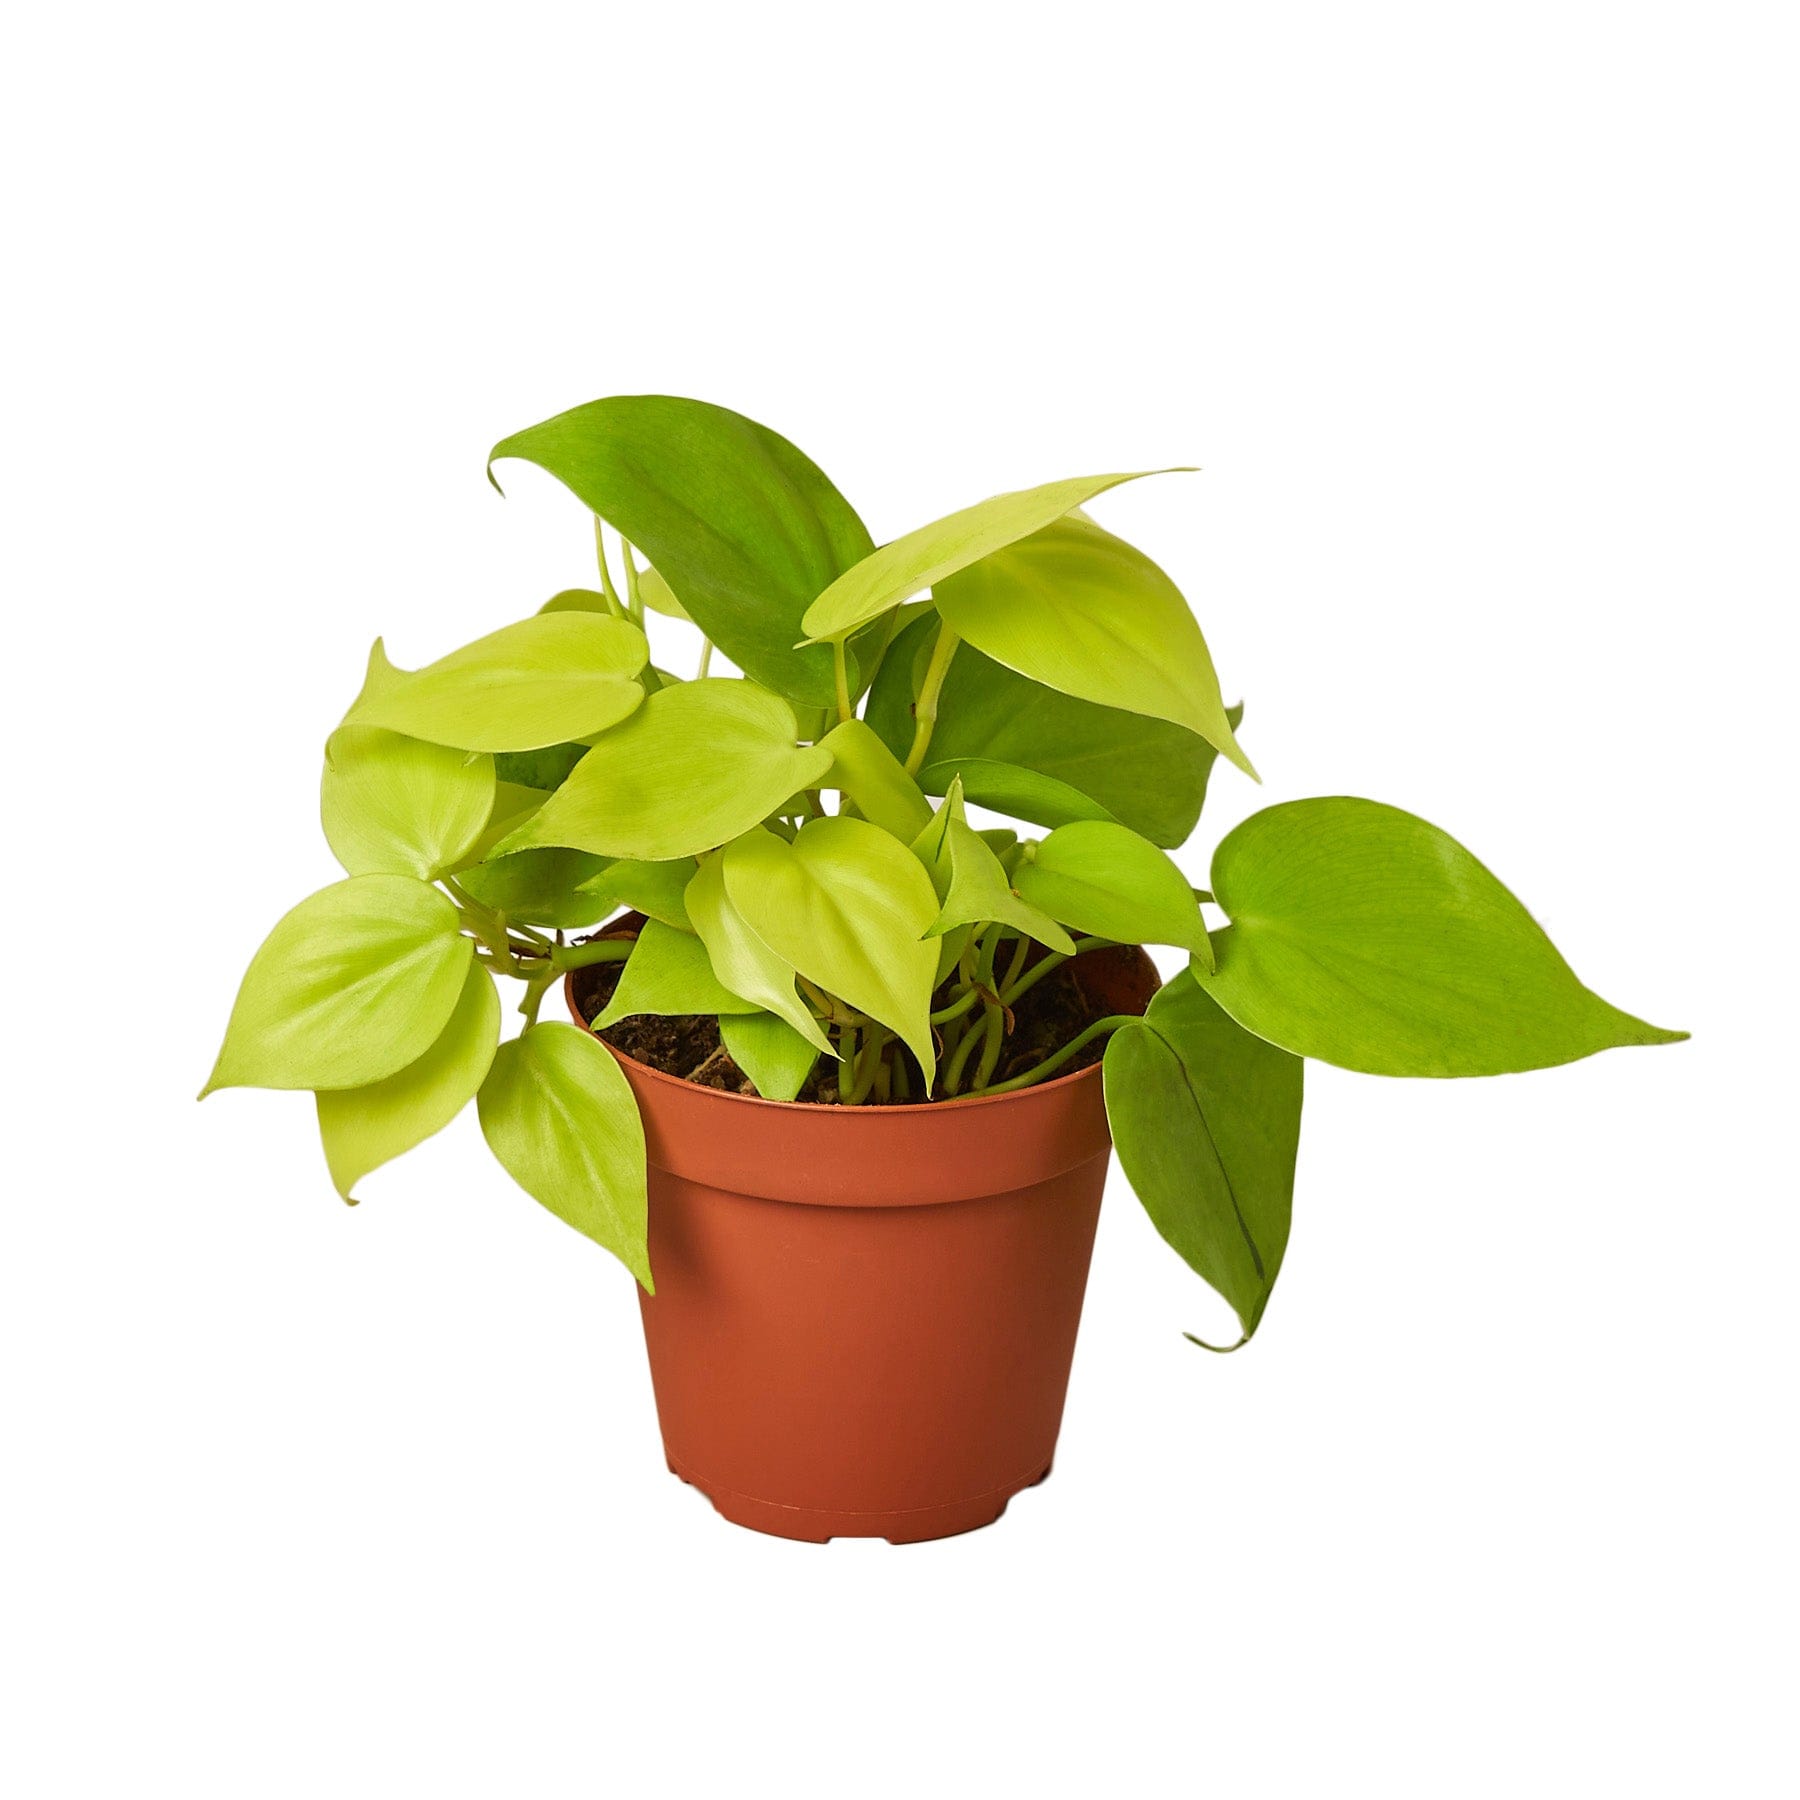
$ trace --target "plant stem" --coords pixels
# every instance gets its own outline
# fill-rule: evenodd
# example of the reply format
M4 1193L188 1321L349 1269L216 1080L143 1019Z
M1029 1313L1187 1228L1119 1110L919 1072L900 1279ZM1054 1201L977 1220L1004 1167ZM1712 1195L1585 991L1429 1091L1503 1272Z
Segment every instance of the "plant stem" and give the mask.
M840 722L847 722L854 717L854 708L849 691L847 665L847 639L839 638L833 641L834 672L836 699Z
M852 1025L843 1025L839 1032L838 1084L840 1102L847 1105L855 1103L855 1074L856 1032Z
M1053 1073L1098 1036L1141 1021L1137 1015L1109 1015L1091 1024L1073 1039L1035 1067L1006 1081L997 1083L985 1090L990 1095L1007 1093L1033 1084Z
M621 536L620 542L626 581L628 613L631 621L642 629L644 624L644 605L639 586L638 573L630 543Z
M968 1012L980 999L979 991L971 987L959 997L943 1008L930 1014L929 1019L932 1024L939 1025L947 1024Z
M622 619L629 617L615 590L606 555L601 520L596 513L594 523L596 554L603 593L613 616Z
M695 679L702 679L707 677L714 649L712 641L708 638L703 638L701 652L696 673Z
M551 960L556 972L566 972L601 963L626 960L635 946L635 938L606 938L579 945L552 948Z
M980 1026L972 1025L964 1033L957 1044L942 1078L942 1088L947 1095L953 1095L958 1092L963 1072L976 1045L985 1038L985 1030ZM990 1019L998 1010L990 1007L989 1014Z
M940 694L960 638L947 621L941 621L938 635L914 711L916 723L914 739L905 763L906 773L915 775L923 763L936 721Z
M1003 1004L1010 1005L1040 980L1071 959L1060 953L1051 952L1030 967L1014 982L1001 988L1000 998ZM1090 950L1115 946L1116 941L1099 937L1075 938L1075 956Z
M984 1091L992 1080L997 1067L1004 1039L1005 1013L999 1006L989 1007L985 1024L981 1052L974 1081L971 1085L971 1091Z
M550 969L540 976L531 978L518 1010L524 1018L527 1029L536 1024L539 1010L543 997L556 980L556 970Z

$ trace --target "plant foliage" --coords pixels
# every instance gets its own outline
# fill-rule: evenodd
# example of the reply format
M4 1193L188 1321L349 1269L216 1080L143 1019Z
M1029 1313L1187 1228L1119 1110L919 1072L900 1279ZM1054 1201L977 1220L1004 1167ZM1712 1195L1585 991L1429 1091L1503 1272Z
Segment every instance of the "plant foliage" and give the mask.
M1612 1047L1677 1040L1587 990L1517 899L1459 842L1407 812L1354 797L1290 801L1253 814L1218 843L1206 894L1170 858L1197 823L1218 758L1254 777L1199 624L1168 574L1081 509L1134 474L1075 477L981 501L878 547L835 485L789 441L739 414L689 399L636 395L592 402L501 440L489 458L536 463L594 514L600 585L565 587L534 613L410 672L373 647L359 692L325 746L320 817L345 876L287 913L250 962L208 1085L313 1089L327 1164L339 1194L451 1121L473 1098L494 1156L531 1196L615 1255L649 1291L643 1130L621 1065L591 1030L538 1018L543 996L571 970L603 960L625 965L596 1029L642 1014L716 1017L725 1049L765 1100L790 1101L831 1070L837 1105L940 1101L1051 1079L1082 1045L1104 1038L1105 1102L1125 1172L1159 1233L1235 1310L1245 1342L1261 1322L1289 1240L1305 1058L1390 1076L1482 1076L1550 1066ZM998 1078L1017 1000L1071 957L1116 943L1166 945L1186 960L1142 1015L1098 1019L1021 1074ZM695 626L704 637L700 669L681 680L652 660L651 615ZM496 976L522 982L522 1031L503 1042ZM635 935L568 940L624 907L646 919ZM971 802L1012 818L1029 834L971 823ZM715 646L742 674L709 672Z

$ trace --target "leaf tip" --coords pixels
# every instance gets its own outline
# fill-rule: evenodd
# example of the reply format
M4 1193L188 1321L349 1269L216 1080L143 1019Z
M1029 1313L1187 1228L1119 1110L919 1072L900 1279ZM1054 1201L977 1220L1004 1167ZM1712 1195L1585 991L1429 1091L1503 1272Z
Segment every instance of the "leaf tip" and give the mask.
M1184 1331L1182 1335L1189 1342L1211 1353L1218 1355L1227 1355L1232 1354L1246 1346L1250 1341L1252 1333L1246 1331L1235 1343L1228 1345L1215 1344L1203 1339L1192 1333Z

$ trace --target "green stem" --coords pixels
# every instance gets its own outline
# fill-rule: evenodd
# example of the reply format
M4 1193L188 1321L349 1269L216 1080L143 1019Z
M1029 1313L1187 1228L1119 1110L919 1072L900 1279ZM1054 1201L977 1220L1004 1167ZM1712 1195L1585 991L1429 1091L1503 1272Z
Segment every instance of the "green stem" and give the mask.
M847 641L843 637L833 641L834 673L836 700L840 722L847 722L854 717L854 708L849 692L847 662Z
M629 615L615 590L605 550L601 520L597 514L594 522L596 554L603 593L613 617L628 619Z
M980 999L979 991L971 987L957 999L941 1009L930 1014L929 1019L932 1024L942 1025L959 1018L970 1010Z
M528 1029L537 1023L538 1013L543 997L556 980L556 971L552 969L531 979L518 1009Z
M601 963L627 960L635 946L636 938L605 938L578 945L552 948L551 962L557 972L566 972Z
M877 1071L881 1065L884 1049L890 1035L884 1028L872 1025L856 1061L856 1075L851 1104L864 1104L875 1084Z
M948 1096L958 1092L962 1077L974 1048L985 1039L986 1032L982 1026L972 1026L966 1030L958 1043L944 1072L941 1085ZM989 1006L989 1019L997 1014L999 1009Z
M847 1105L855 1103L855 1080L856 1034L854 1026L844 1025L839 1030L838 1085L840 1102Z
M1091 1024L1073 1039L1037 1066L1004 1082L997 1083L985 1090L990 1095L1007 1093L1032 1085L1053 1073L1098 1036L1141 1021L1137 1015L1109 1015Z
M1071 959L1064 954L1051 952L1030 967L1014 982L1001 988L1000 997L1003 1004L1010 1005L1040 980ZM1116 941L1100 937L1075 938L1075 956L1090 950L1115 946Z
M639 586L638 573L630 543L621 536L621 549L626 581L628 614L631 621L642 629L644 624L644 605Z
M707 677L714 649L711 639L703 638L701 652L697 669L695 679L703 679Z
M946 621L942 621L914 712L916 722L914 739L905 763L906 773L915 775L923 763L936 721L940 694L960 638Z
M971 1091L984 1091L995 1075L1004 1040L1005 1012L996 1005L988 1010L981 1052L974 1081L971 1085Z

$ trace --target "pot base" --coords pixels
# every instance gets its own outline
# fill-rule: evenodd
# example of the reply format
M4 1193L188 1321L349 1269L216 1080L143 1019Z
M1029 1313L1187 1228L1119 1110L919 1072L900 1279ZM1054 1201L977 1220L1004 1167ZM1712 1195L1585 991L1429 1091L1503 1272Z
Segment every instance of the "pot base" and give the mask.
M745 1528L795 1541L823 1544L836 1537L882 1538L894 1545L931 1541L980 1529L999 1520L1013 1496L1046 1480L1052 1469L1048 1463L1033 1476L964 1501L911 1510L876 1512L833 1511L783 1505L741 1495L706 1481L669 1458L669 1470L703 1495L725 1520Z

